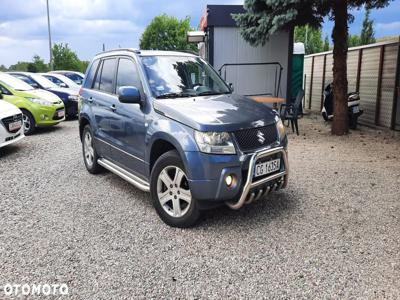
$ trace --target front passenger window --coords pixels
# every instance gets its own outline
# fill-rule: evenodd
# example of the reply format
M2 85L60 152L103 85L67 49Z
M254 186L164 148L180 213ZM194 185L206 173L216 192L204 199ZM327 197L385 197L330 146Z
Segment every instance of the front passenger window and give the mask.
M137 70L135 63L131 60L126 58L121 58L119 61L117 76L116 91L118 91L118 88L122 86L133 86L140 90L141 90L141 83L138 71Z

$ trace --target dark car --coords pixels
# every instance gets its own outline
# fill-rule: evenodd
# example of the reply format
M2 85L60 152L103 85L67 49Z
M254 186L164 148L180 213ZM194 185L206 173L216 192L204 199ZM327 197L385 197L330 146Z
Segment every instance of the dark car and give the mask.
M81 110L79 116L80 130L85 166L90 173L97 173L103 167L113 172L142 190L150 192L155 209L163 221L171 226L186 227L193 225L199 217L201 210L222 204L226 204L233 209L238 209L272 191L286 186L288 179L287 136L281 120L275 111L248 98L232 93L230 88L207 62L192 54L177 52L124 50L120 49L99 54L92 61L80 93Z
M78 85L82 85L85 75L83 73L75 71L59 70L55 71L48 72L51 74L53 73L56 74L61 74L67 77Z
M39 74L35 73L23 72L7 72L10 74L24 81L36 89L43 89L53 93L60 97L64 103L66 114L69 117L76 117L78 110L78 90L76 89L65 88L61 88L43 76Z

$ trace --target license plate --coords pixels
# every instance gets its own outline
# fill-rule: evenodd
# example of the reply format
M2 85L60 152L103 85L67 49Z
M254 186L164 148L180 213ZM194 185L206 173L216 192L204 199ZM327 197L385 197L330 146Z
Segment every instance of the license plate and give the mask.
M255 177L256 177L269 174L279 170L280 168L280 159L276 159L264 163L256 164L255 169Z
M355 113L359 113L360 111L359 106L353 106L352 108L352 112Z
M65 113L65 111L63 110L61 110L57 112L59 118L60 117L64 117Z
M9 130L12 131L20 129L22 126L22 122L20 121L16 121L9 124Z

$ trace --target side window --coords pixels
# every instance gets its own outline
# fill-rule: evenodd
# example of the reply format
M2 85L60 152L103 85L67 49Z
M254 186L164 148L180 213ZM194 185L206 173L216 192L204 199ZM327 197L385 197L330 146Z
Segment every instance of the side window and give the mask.
M11 95L11 92L7 89L1 85L0 86L0 93L4 95Z
M139 89L140 91L142 88L140 78L137 68L135 64L131 59L125 58L120 58L119 61L117 75L116 91L118 91L118 88L122 86L133 86Z
M102 70L100 78L99 89L100 90L109 93L114 93L113 84L115 74L115 70L116 60L115 58L111 59L105 59L103 62Z
M84 85L85 88L91 88L93 83L94 77L95 75L99 64L99 60L95 60L92 64L86 78Z
M102 60L99 64L98 70L96 74L96 77L95 81L93 85L93 89L97 89L97 90L99 89L101 76L103 66L103 62Z

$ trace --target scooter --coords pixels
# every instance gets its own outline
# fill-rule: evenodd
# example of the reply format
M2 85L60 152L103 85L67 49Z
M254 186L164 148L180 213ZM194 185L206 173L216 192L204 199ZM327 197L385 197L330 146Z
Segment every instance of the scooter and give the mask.
M349 125L350 129L357 129L357 123L358 117L363 114L363 110L360 109L360 100L359 93L355 92L351 92L353 93L348 93L348 103ZM321 112L323 117L325 121L333 120L333 84L331 83L325 87L324 92L324 96L323 107Z

